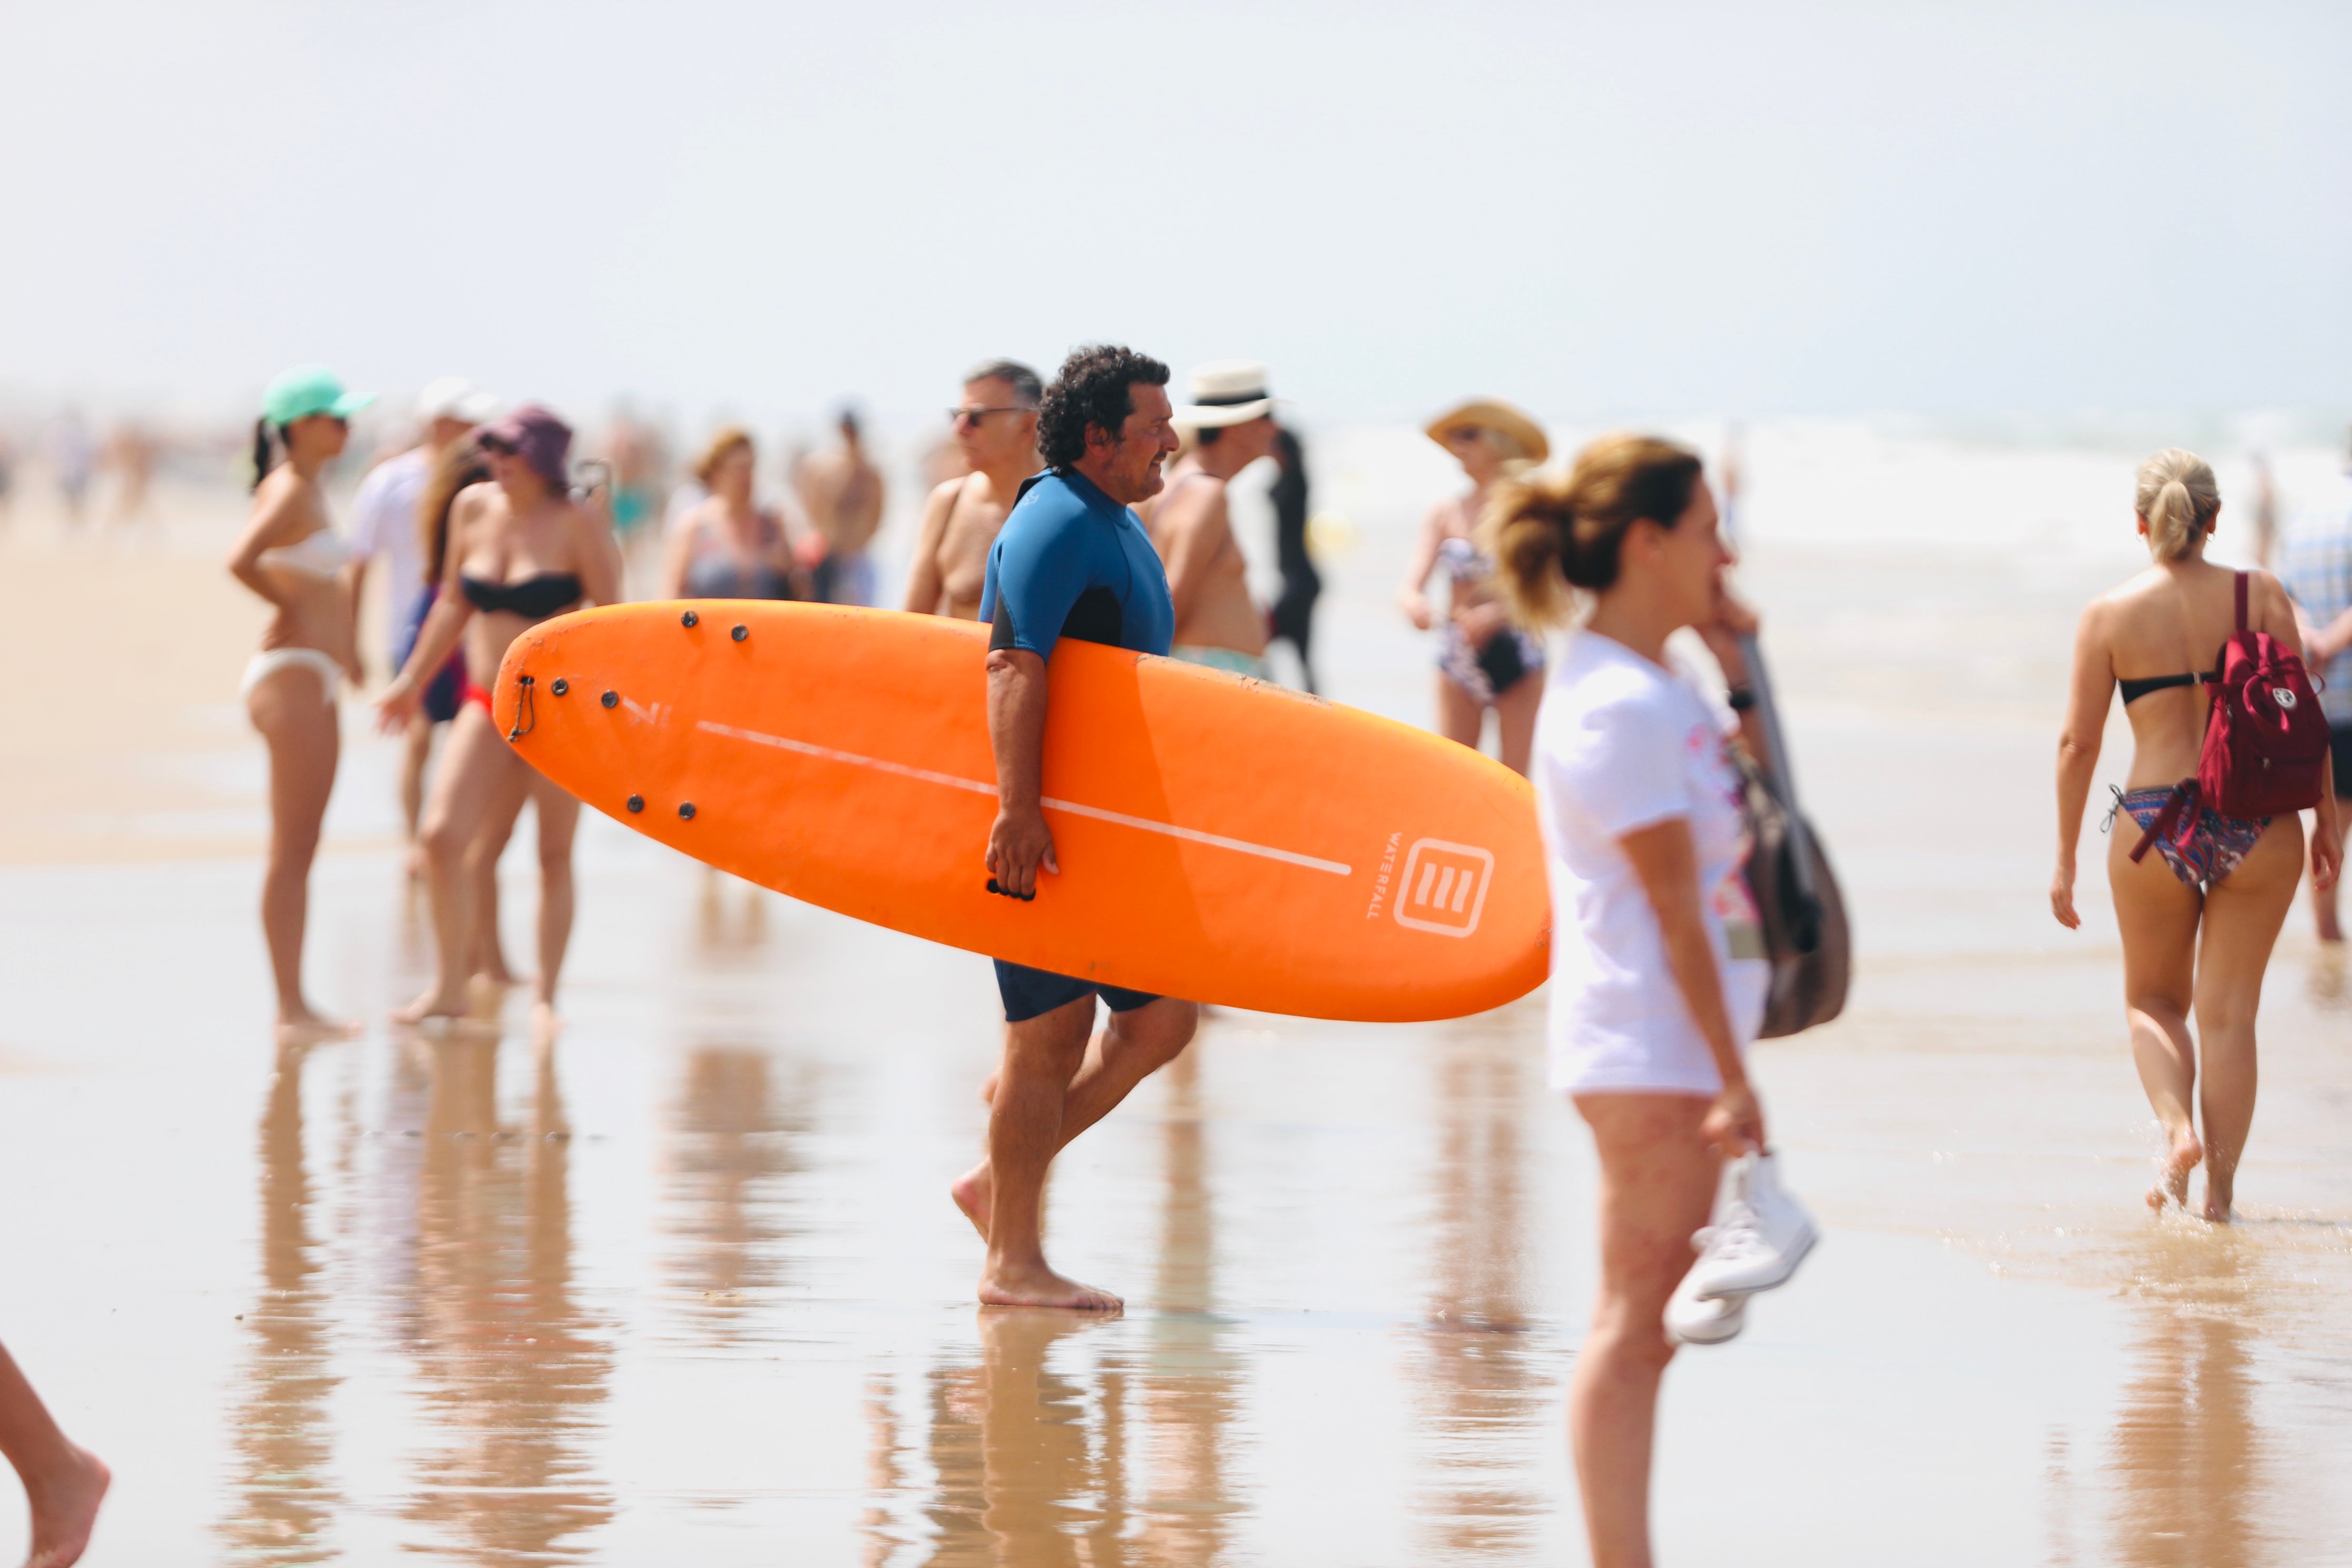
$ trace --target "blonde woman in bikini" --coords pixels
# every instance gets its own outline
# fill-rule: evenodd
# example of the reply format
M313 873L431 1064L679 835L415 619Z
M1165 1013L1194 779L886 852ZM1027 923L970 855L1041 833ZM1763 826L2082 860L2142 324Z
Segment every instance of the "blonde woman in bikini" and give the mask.
M460 492L452 509L442 588L403 670L379 701L380 721L388 731L405 726L441 663L464 637L469 679L427 803L421 830L436 936L436 974L432 989L393 1016L401 1023L466 1017L468 959L474 954L472 878L486 869L467 860L487 826L510 822L526 797L536 808L541 882L534 1023L542 1038L554 1024L554 997L573 913L572 845L580 803L517 757L491 719L492 693L479 682L494 679L509 644L530 626L584 605L618 603L621 561L606 504L573 500L566 476L572 430L546 409L527 405L482 427L477 436L492 479Z
M301 977L309 877L339 761L338 693L341 679L360 680L354 621L345 575L351 554L331 527L319 475L345 448L349 416L373 399L348 393L329 371L309 366L285 373L269 384L255 433L255 487L252 517L227 563L231 573L275 611L239 687L250 718L269 746L271 831L260 912L278 992L278 1032L287 1044L350 1033L350 1026L320 1016L306 1000Z
M1416 627L1426 632L1442 620L1425 592L1432 574L1443 568L1450 584L1435 686L1439 733L1475 749L1480 745L1487 709L1496 713L1500 756L1505 764L1524 776L1528 771L1537 716L1544 688L1541 640L1512 625L1493 578L1494 564L1474 538L1493 487L1514 468L1540 463L1549 456L1549 442L1541 427L1521 411L1496 400L1472 400L1444 413L1424 428L1460 463L1472 484L1468 492L1437 504L1427 516L1399 594L1400 606Z
M2109 705L2119 687L2136 745L2127 782L2107 816L2109 883L2123 942L2127 1025L2135 1064L2168 1140L2149 1205L2187 1205L2189 1176L2201 1161L2206 1171L2204 1217L2218 1223L2231 1218L2235 1174L2252 1123L2256 1090L2255 1019L2266 965L2298 884L2305 851L2299 814L2252 820L2225 817L2207 808L2135 862L2130 852L2162 812L2175 782L2197 774L2209 704L2204 680L2245 608L2243 624L2301 653L2295 613L2281 584L2266 572L2238 574L2203 559L2221 506L2212 469L2190 453L2175 449L2154 455L2138 469L2134 509L2154 564L2088 605L2078 625L2067 715L2058 753L2059 847L2050 903L2060 923L2075 930L2076 851ZM2332 886L2342 858L2333 788L2322 790L2310 859L2315 888Z

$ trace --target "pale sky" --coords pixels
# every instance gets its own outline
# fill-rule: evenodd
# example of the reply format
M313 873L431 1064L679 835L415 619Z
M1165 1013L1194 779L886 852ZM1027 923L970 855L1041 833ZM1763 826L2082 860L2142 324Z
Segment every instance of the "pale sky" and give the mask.
M1307 424L1399 420L1478 391L1565 416L2346 408L2352 386L2352 6L2333 4L1548 5L910 3L840 5L0 2L0 395L238 408L283 364L323 360L357 384L403 390L450 371L589 416L622 395L684 416L803 419L851 395L887 417L929 415L974 359L1012 353L1047 370L1076 342L1122 340L1172 362L1262 357Z

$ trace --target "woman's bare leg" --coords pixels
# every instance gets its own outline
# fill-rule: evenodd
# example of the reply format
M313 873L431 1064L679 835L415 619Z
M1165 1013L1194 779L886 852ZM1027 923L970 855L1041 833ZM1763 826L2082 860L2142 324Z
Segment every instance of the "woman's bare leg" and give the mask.
M2194 1005L2204 1066L2201 1098L2206 1176L2205 1218L2224 1223L2231 1217L2235 1173L2252 1125L2257 1088L2256 1017L2264 972L2301 879L2305 837L2298 815L2275 817L2245 859L2206 895Z
M2189 1176L2205 1153L2195 1131L2192 1109L2198 1063L2187 1026L2195 994L2196 942L2203 897L2179 879L2154 847L2137 864L2127 855L2139 836L2126 815L2119 815L2111 835L2107 869L2123 944L2127 1026L2133 1057L2146 1093L2164 1129L2167 1143L2157 1183L2147 1194L2149 1206L2160 1209L2167 1201L2186 1205Z
M1592 1129L1601 1162L1601 1280L1592 1324L1575 1364L1570 1396L1570 1428L1593 1568L1650 1568L1647 1508L1656 1405L1662 1373L1675 1352L1662 1324L1666 1302L1695 1258L1690 1237L1708 1220L1721 1161L1699 1133L1709 1100L1686 1094L1628 1093L1578 1095L1576 1105Z
M414 1023L433 1017L463 1017L468 1010L466 985L475 891L465 879L464 857L509 769L523 768L478 704L462 704L434 779L420 830L436 935L436 976L433 985L418 999L392 1015L398 1021Z
M1483 732L1485 708L1478 700L1442 672L1435 677L1437 731L1444 738L1478 750Z
M1544 679L1540 670L1532 670L1497 698L1494 705L1498 720L1500 760L1514 772L1527 777L1529 770L1534 731L1544 689Z
M82 1557L111 1475L99 1458L68 1440L4 1346L0 1348L0 1454L5 1454L26 1489L33 1538L26 1568L67 1568Z
M412 880L425 875L418 833L424 797L424 781L431 749L435 724L429 716L420 711L412 716L406 728L399 784L399 795L408 842L407 870Z
M281 1037L313 1037L343 1031L348 1026L321 1016L306 1002L301 975L307 918L308 883L340 757L338 718L335 709L321 700L320 677L315 669L296 666L278 669L257 685L247 699L248 716L268 744L271 833L261 900L261 918L278 993L278 1026Z
M553 1026L556 987L572 929L574 910L573 845L581 807L578 800L534 772L530 790L536 815L541 889L538 925L538 974L535 980L535 1018L542 1028Z
M465 875L474 900L468 973L499 986L513 984L516 977L504 957L500 925L498 868L523 806L529 799L534 772L526 766L505 770L465 855Z

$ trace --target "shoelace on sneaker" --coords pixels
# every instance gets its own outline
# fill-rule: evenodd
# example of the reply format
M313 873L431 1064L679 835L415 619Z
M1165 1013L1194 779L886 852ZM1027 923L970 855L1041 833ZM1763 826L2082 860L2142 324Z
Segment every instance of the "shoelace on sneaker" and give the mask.
M1772 1251L1760 1234L1755 1211L1748 1204L1737 1202L1727 1205L1723 1219L1694 1234L1693 1246L1703 1255L1729 1259L1760 1256Z

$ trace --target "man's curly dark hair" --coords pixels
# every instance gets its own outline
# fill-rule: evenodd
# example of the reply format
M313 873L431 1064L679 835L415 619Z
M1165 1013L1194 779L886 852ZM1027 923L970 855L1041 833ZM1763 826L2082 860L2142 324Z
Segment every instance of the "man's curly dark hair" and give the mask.
M1096 344L1080 346L1068 356L1044 394L1040 407L1037 440L1040 453L1048 468L1063 469L1085 456L1087 426L1098 426L1116 438L1133 408L1131 388L1134 384L1167 385L1171 376L1167 364L1122 346Z

